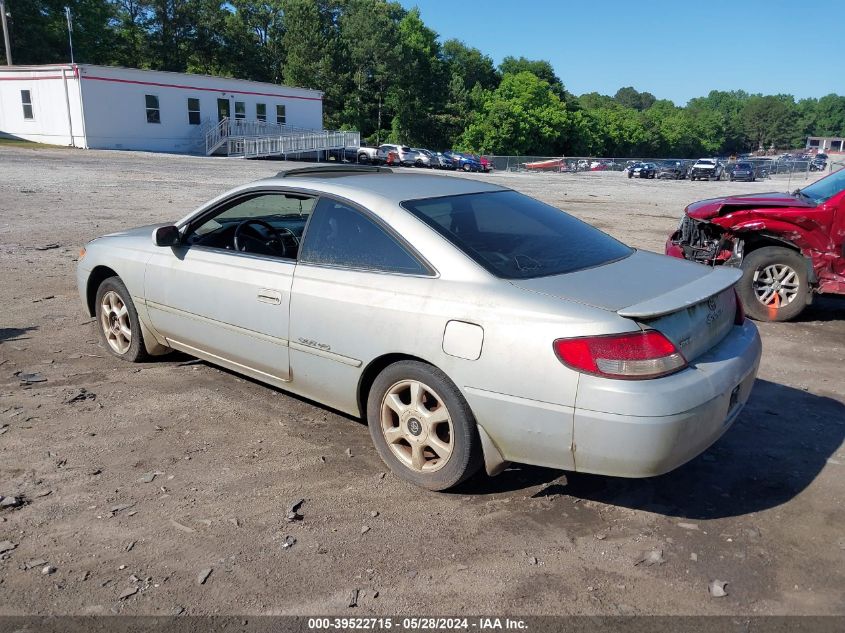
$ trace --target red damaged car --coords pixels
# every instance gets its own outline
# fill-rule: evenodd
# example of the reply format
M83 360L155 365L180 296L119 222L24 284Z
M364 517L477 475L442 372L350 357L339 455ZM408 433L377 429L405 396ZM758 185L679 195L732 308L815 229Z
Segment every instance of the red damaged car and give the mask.
M737 289L748 316L763 321L783 321L796 318L811 301L815 293L845 294L845 168L792 193L765 193L725 197L694 202L687 207L679 227L666 242L665 254L709 265L737 266L744 271Z

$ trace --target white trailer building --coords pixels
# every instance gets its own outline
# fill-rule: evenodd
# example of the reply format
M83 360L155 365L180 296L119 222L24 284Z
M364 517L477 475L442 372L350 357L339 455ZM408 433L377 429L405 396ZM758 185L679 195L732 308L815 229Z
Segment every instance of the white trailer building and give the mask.
M292 136L329 134L322 130L322 92L273 84L210 76L79 64L33 66L0 66L0 135L45 143L83 148L138 150L185 153L222 153L250 155L244 148L244 139L261 140L266 147L269 142ZM331 149L324 143L302 143L302 151ZM353 145L357 137L335 139L334 146ZM285 154L283 144L275 143L272 150L259 155ZM235 136L239 137L237 142L226 142Z

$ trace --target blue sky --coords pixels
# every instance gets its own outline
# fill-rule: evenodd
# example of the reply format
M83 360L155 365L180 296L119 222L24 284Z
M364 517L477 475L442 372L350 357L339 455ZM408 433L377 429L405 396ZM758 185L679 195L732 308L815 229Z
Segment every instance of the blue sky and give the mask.
M613 95L619 87L630 85L683 105L692 97L705 95L712 89L794 94L796 98L823 96L832 92L845 95L845 0L413 0L399 0L407 9L418 5L424 22L444 39L457 38L491 56L497 65L507 55L549 60L568 90L576 94L593 91Z

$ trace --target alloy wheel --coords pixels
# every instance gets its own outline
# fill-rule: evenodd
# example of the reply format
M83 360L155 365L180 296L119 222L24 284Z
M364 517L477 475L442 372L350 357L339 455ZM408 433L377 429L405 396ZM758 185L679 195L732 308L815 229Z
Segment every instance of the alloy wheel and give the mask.
M771 264L755 271L752 286L759 302L766 306L772 306L776 308L790 304L798 295L800 281L797 273L791 266L784 264Z
M132 336L128 308L117 292L110 290L103 295L100 306L100 318L101 326L107 342L114 352L120 355L125 354L131 346Z
M433 389L418 380L403 380L392 385L386 392L381 404L380 429L391 452L407 467L415 472L428 473L440 470L449 460L454 450L452 418L442 399Z

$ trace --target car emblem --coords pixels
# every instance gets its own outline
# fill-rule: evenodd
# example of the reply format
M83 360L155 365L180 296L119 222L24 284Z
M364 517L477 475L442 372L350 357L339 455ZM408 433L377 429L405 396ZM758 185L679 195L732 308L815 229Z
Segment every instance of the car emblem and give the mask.
M715 311L717 307L717 302L715 297L710 297L707 302L708 307L711 311Z

